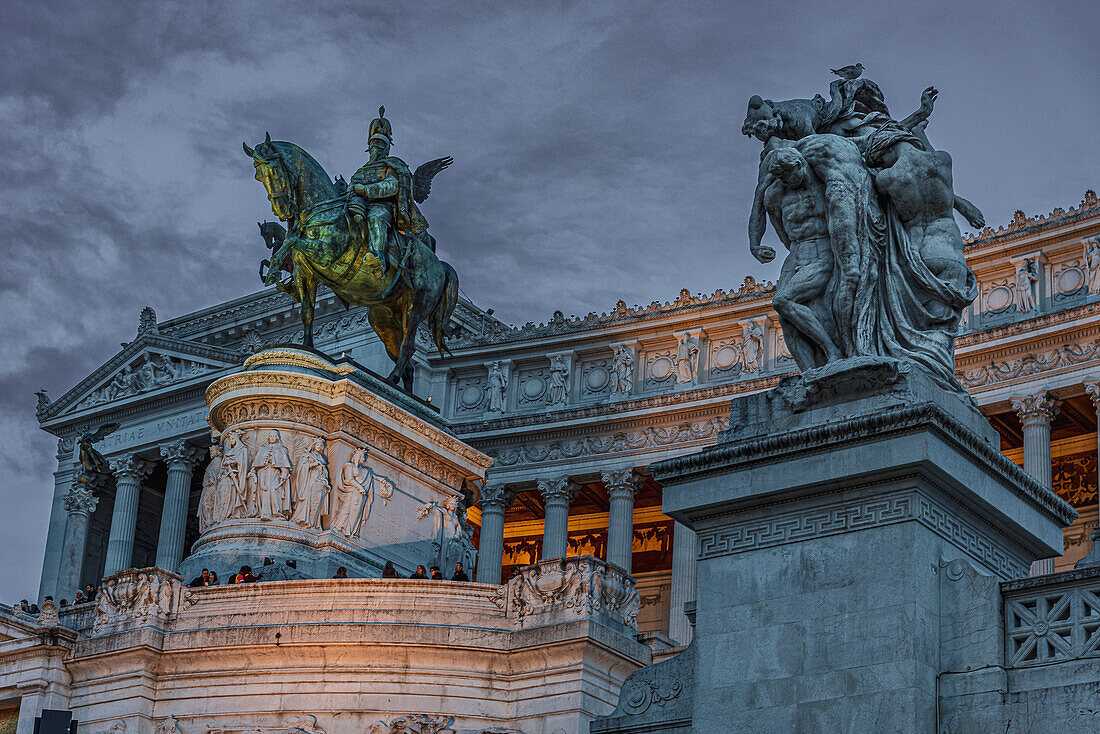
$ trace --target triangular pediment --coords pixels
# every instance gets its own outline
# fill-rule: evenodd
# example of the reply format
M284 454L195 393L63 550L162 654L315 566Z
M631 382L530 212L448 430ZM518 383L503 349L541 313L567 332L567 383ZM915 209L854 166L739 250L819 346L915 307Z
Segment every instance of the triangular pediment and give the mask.
M56 401L40 407L38 414L40 422L52 421L64 415L79 413L104 405L128 401L142 395L171 390L203 379L208 375L239 364L245 355L233 351L154 333L140 335L107 362Z

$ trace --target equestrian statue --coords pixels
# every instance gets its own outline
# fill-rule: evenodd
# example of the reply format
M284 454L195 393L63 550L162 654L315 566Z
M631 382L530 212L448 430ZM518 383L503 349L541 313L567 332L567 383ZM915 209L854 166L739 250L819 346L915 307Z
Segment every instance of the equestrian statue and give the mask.
M435 242L417 205L426 201L433 177L454 162L449 156L420 165L413 173L401 159L389 154L393 141L391 125L381 108L369 127L368 160L352 177L350 187L341 177L333 180L313 157L296 145L269 138L252 148L244 144L244 151L253 161L256 179L265 185L274 215L287 225L265 222L259 228L273 256L261 264L260 274L265 283L289 294L301 307L305 346L312 347L315 298L318 284L326 284L347 308L353 304L367 308L369 321L395 364L387 379L411 392L416 330L426 320L441 356L448 352L445 342L458 297L458 278L454 269L435 255Z

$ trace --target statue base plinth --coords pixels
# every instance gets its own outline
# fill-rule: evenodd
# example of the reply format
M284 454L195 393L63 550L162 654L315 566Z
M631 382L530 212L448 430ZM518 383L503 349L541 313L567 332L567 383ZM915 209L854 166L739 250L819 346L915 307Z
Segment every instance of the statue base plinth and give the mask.
M1000 453L996 433L964 395L942 390L915 365L888 359L851 360L784 381L774 390L733 400L730 428L711 449L649 467L663 486L663 510L698 533L699 549L691 732L763 731L760 722L768 721L767 731L933 731L938 674L948 665L973 668L996 663L1002 655L996 581L1025 576L1031 561L1061 552L1063 526L1072 522L1074 510ZM985 595L955 593L960 577ZM980 633L967 631L980 621Z
M346 359L334 360L311 350L278 346L249 357L241 371L218 380L206 391L211 425L223 444L219 467L205 483L202 505L212 520L179 569L186 579L206 568L216 571L223 582L245 564L271 578L329 578L343 565L351 576L379 576L386 561L392 561L400 574L409 575L418 564L443 566L465 558L461 529L461 512L445 508L462 497L465 482L481 480L492 460L455 437L433 408ZM291 470L283 491L290 497L289 519L266 520L259 517L264 498L281 495L271 490L289 463ZM311 457L329 473L302 471ZM298 523L300 506L318 508L308 519ZM342 515L344 505L363 509ZM243 473L229 471L239 465L247 468Z

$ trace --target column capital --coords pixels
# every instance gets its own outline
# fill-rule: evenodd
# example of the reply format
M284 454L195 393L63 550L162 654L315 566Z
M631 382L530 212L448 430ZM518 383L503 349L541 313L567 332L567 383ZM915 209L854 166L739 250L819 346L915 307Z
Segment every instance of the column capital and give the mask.
M633 498L642 486L644 479L633 466L622 468L605 470L601 472L601 479L605 486L610 497L623 496Z
M489 509L498 510L502 512L506 511L515 499L515 492L509 489L505 483L487 483L482 487L479 503L483 510Z
M1030 395L1011 397L1012 408L1016 410L1023 425L1043 425L1048 426L1059 411L1061 406L1061 401L1053 396L1049 391L1044 389Z
M81 514L90 516L95 509L98 503L98 499L86 483L78 482L73 484L63 500L65 510L70 514Z
M179 440L159 446L159 452L167 464L169 470L176 469L183 469L189 472L193 471L201 456L201 450L188 445L185 440Z
M75 440L72 436L67 438L60 438L57 443L56 459L60 462L69 459L74 459Z
M1091 398L1094 408L1100 411L1100 378L1094 378L1083 381L1086 394Z
M139 482L149 474L153 467L152 463L139 457L135 454L125 456L112 459L109 462L111 470L119 480L129 480L135 482Z
M545 502L563 502L568 505L575 497L580 487L568 476L564 476L553 480L541 479L537 480L538 490Z

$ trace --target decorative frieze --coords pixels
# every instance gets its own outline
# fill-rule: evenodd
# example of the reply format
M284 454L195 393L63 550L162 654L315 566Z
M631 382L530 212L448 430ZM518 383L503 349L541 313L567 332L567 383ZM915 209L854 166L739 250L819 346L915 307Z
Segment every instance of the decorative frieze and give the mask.
M497 466L504 467L564 460L589 456L607 456L650 448L702 441L716 436L728 427L728 419L717 417L706 420L682 423L675 426L651 426L640 430L619 432L609 436L589 436L578 439L526 445L498 450L487 449L486 453L495 458Z
M151 624L159 624L191 604L191 589L183 584L180 575L155 568L128 569L103 579L96 594L95 603L96 614L92 634L97 635L124 631Z
M505 591L507 616L518 618L523 626L534 626L550 615L559 618L564 615L579 617L605 615L636 631L640 600L632 578L626 573L589 555L565 558L555 558L525 567L508 581Z
M1041 373L1062 367L1077 365L1100 359L1100 338L1086 343L1062 345L1049 350L998 363L993 362L970 369L962 369L957 371L956 375L963 387L971 389Z
M125 365L108 383L91 394L77 405L78 409L86 408L142 393L213 371L218 368L196 361L175 358L165 354L145 353L139 361Z
M816 507L786 512L775 512L764 518L736 521L698 531L699 559L712 558L903 522L917 521L978 559L1002 578L1017 578L1025 572L1025 567L1007 555L984 532L961 518L958 512L919 492L911 491L864 499L841 501Z

